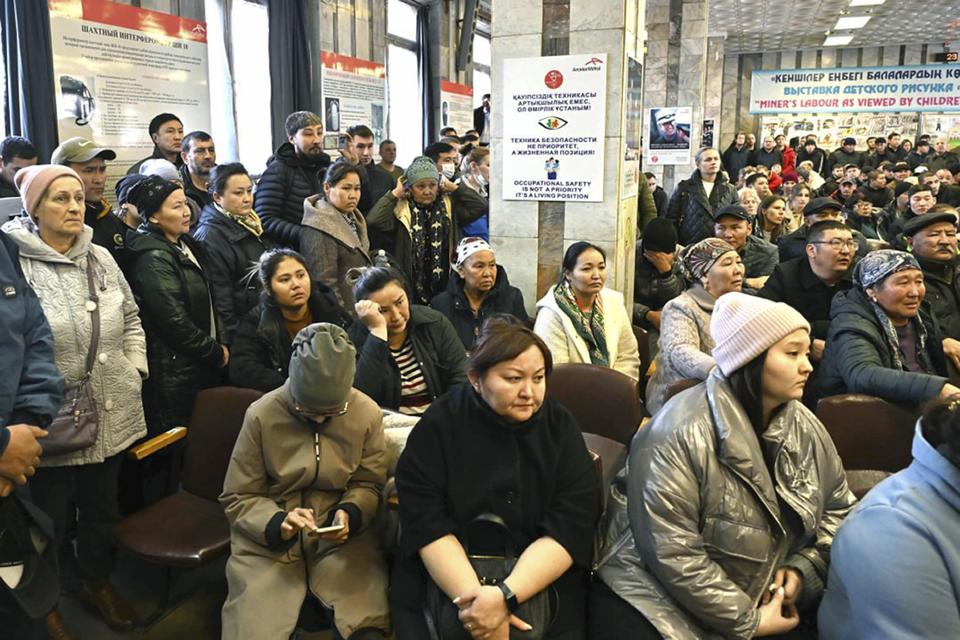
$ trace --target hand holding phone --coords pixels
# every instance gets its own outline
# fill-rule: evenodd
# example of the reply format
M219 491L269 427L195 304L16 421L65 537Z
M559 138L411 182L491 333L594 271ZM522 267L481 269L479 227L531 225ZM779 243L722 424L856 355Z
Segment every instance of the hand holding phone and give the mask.
M345 528L345 524L334 524L334 525L323 527L315 527L307 533L311 535L320 535L328 533L340 531Z
M350 533L349 526L349 516L346 511L338 508L330 525L323 527L316 527L310 531L310 535L315 535L321 539L338 544L342 544L346 542Z

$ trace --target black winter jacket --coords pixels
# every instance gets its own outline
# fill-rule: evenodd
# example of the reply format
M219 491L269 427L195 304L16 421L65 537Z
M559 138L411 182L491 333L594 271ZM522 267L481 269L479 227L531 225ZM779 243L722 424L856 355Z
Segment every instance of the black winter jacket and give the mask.
M223 328L222 344L232 345L232 337L245 314L258 304L262 287L258 276L248 277L251 268L255 268L263 252L272 247L273 243L263 237L259 238L210 204L203 209L199 225L193 233L194 237L203 244L207 259L206 274L213 298L214 309Z
M229 367L230 382L237 386L268 392L281 386L287 380L289 363L292 352L292 341L279 308L270 298L263 296L259 304L244 316L234 336ZM345 328L350 327L350 319L339 305L333 291L321 283L315 283L308 303L313 323L324 322L338 325Z
M205 207L213 203L212 195L207 191L201 190L194 185L189 169L184 163L179 170L184 186L184 190L187 197L193 201L201 211Z
M849 393L859 393L879 397L895 403L917 405L937 397L947 380L947 365L942 346L942 336L936 323L924 310L918 315L927 332L926 344L928 357L937 375L895 369L892 354L880 323L876 317L866 294L858 288L835 295L831 310L831 321L822 363L814 375L813 402L830 395Z
M331 163L330 156L325 153L316 158L303 158L298 155L292 143L283 143L267 162L267 166L256 187L254 208L260 216L264 226L265 235L276 244L299 250L301 225L304 209L304 200L310 196L321 192L324 174Z
M672 271L661 274L643 254L642 240L635 244L635 275L632 318L634 323L639 325L646 329L654 328L646 319L646 314L651 311L661 311L665 304L682 293L687 287L679 260L674 259Z
M813 170L822 176L826 177L828 166L828 162L826 152L822 149L818 147L814 147L813 152L807 153L805 146L801 146L797 153L796 163L798 167L801 162L809 160L813 163Z
M93 230L93 242L105 248L109 251L123 271L125 271L130 259L125 247L126 234L130 229L123 220L114 213L112 206L105 199L98 202L87 202L85 208L84 223Z
M435 296L431 302L430 306L444 315L452 324L465 348L471 351L478 337L484 321L492 314L504 313L512 315L530 327L530 320L526 311L521 291L510 285L504 267L498 265L495 284L482 303L478 314L474 316L464 291L464 280L458 273L452 273L446 291Z
M777 242L779 253L779 259L781 263L792 259L806 256L805 248L807 243L807 237L808 227L803 225L791 233L781 237ZM865 237L857 230L851 229L853 237L857 242L858 246L855 256L854 261L858 261L866 255L870 250L870 248Z
M738 150L735 144L731 144L724 152L722 158L723 167L732 182L736 182L742 169L750 164L751 156L751 152L745 145Z
M466 351L450 321L439 312L424 306L411 304L407 330L416 357L419 362L430 395L434 400L452 387L466 380ZM357 352L357 364L354 383L354 387L369 396L383 408L398 410L401 400L401 381L400 372L392 356L387 342L371 334L361 322L355 322L348 332Z
M923 272L926 291L924 303L929 305L932 316L936 319L944 337L960 340L960 257L946 264L923 259L916 255Z
M817 276L810 267L807 255L780 263L757 295L773 301L786 303L801 313L812 326L811 337L826 340L830 323L830 313L832 301L837 292L848 290L851 286L851 281L848 276L843 277L833 286L828 285Z
M156 159L167 159L155 144L152 154L149 156L140 160L127 169L126 175L130 175L139 173L141 165L147 160ZM173 163L178 169L183 166L184 163L180 154L177 154Z
M206 275L177 247L158 234L144 228L129 231L126 244L132 255L130 284L140 309L141 319L146 336L150 376L144 383L144 408L150 437L188 422L196 395L199 391L219 384L222 378L222 347L211 334L220 335L219 329L211 331L211 299ZM185 235L180 239L193 253L202 266L207 263L200 243Z
M653 192L653 196L658 216L663 216L666 214L668 202L669 199L664 189L659 184Z
M702 184L700 170L695 170L689 179L683 180L676 187L668 204L666 217L672 221L677 229L680 245L693 244L714 235L714 222L712 216L713 212L738 200L734 185L722 173L718 174L714 187L708 199Z

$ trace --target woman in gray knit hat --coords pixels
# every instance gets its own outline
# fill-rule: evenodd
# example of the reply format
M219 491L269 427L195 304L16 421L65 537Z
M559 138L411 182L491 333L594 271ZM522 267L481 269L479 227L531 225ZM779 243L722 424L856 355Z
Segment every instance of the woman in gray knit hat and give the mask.
M710 323L716 367L705 382L674 397L631 443L626 474L615 482L608 507L610 524L599 570L600 581L591 594L591 640L666 638L686 640L709 637L740 638L778 636L799 628L797 637L815 637L816 607L825 584L831 542L840 524L856 502L831 439L820 421L800 401L812 367L808 359L810 326L801 314L791 307L733 291L716 299Z

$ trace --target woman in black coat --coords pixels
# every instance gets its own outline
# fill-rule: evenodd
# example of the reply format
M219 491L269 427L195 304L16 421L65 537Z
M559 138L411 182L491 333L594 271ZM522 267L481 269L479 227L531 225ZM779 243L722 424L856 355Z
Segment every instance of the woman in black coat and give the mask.
M202 210L199 224L193 234L195 238L203 243L208 259L207 275L210 282L215 310L224 328L223 341L229 345L243 316L258 303L261 286L253 271L263 252L272 245L264 236L261 221L253 209L252 181L242 163L231 163L216 166L211 173L210 185L213 201Z
M354 285L355 308L359 321L353 324L349 333L357 351L357 366L354 386L369 396L381 406L410 415L421 415L434 400L456 385L465 381L465 350L452 325L442 314L428 307L410 304L405 282L402 275L392 267L377 266L364 269Z
M531 331L515 322L489 320L469 362L469 384L459 385L432 405L414 428L399 461L396 477L400 506L401 536L390 596L393 621L398 640L429 638L423 607L428 590L439 589L444 602L453 601L460 610L458 619L470 636L506 638L510 628L524 629L531 621L547 639L585 640L585 580L591 559L593 535L601 505L599 480L575 419L559 402L545 397L546 381L553 363L548 347ZM500 586L482 585L464 552L502 552L502 544L489 528L465 543L467 529L480 514L491 514L503 520L519 559ZM539 595L553 599L554 618L540 621L523 620L523 608L511 617L516 605Z
M815 374L814 402L825 396L846 393L859 393L879 397L892 402L914 405L960 393L960 389L948 382L947 365L942 346L942 336L934 319L920 309L925 292L921 267L911 254L893 250L872 251L858 263L854 272L854 288L836 295L831 306L831 321L822 364Z
M196 395L200 390L218 385L229 360L229 349L220 342L221 330L214 314L206 272L206 258L199 243L188 236L190 213L183 188L176 184L152 175L131 194L132 202L142 216L143 223L137 230L128 232L127 246L131 254L130 284L138 304L147 342L149 376L143 387L144 407L149 437L174 427L186 424L191 414Z
M466 349L470 351L479 336L484 320L492 314L502 313L509 314L526 324L530 323L520 290L510 285L504 268L496 263L496 258L491 246L480 237L469 237L463 239L458 246L455 265L446 290L433 298L430 305L449 319Z
M301 328L320 321L347 328L351 320L340 306L332 290L321 284L312 282L303 256L289 249L274 249L262 254L258 264L259 281L264 282L260 303L245 315L234 337L229 371L231 383L237 386L268 392L281 386L287 378L293 338Z

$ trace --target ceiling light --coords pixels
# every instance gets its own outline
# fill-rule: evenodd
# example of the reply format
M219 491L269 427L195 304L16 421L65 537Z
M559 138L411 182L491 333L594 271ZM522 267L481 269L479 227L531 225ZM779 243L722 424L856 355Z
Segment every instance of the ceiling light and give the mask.
M828 47L835 46L845 46L849 44L852 40L854 36L850 35L851 36L831 36L826 38L822 46Z
M866 16L858 17L855 16L851 17L843 17L839 18L834 28L835 31L842 30L849 30L863 28L870 20L872 16Z
M884 4L885 0L851 0L849 6L853 7L864 6L873 6L880 5Z

